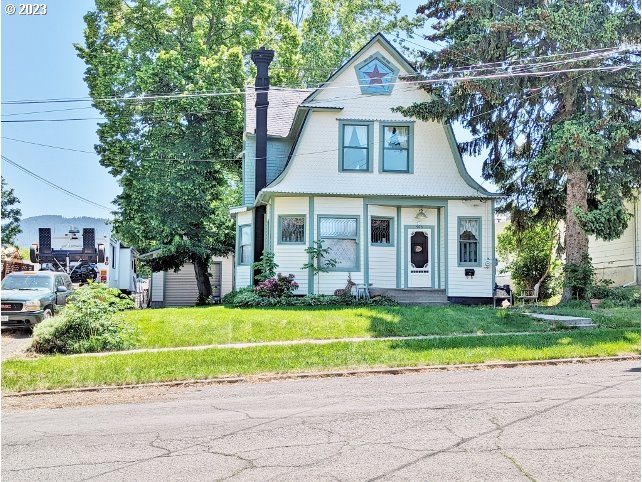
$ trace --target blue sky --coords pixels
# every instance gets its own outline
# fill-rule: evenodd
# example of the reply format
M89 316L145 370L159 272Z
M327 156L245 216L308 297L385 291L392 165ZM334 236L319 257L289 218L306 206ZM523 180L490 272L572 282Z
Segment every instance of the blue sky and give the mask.
M88 90L83 79L85 65L76 55L73 44L81 41L84 26L83 15L95 5L90 0L48 0L47 15L39 16L6 15L4 8L9 1L2 0L1 29L1 96L3 102L13 100L88 97ZM3 105L1 150L3 155L52 182L104 206L111 206L111 202L120 190L115 179L99 164L97 155L41 147L6 139L10 138L92 152L98 140L96 134L97 120L88 120L64 122L41 122L9 123L8 120L25 119L95 118L100 115L86 103ZM59 214L67 217L82 216L109 217L109 211L77 200L31 177L17 168L2 161L2 175L20 200L23 217L45 214ZM480 162L473 160L466 163L473 178L480 179ZM412 14L419 2L401 1L403 13ZM11 114L69 108L83 108L75 110L14 116Z

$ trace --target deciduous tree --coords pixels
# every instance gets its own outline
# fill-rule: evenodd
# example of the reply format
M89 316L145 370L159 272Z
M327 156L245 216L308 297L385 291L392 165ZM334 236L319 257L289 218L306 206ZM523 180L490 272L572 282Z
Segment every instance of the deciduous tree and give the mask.
M15 195L13 189L8 187L3 177L1 179L1 216L2 220L1 231L1 242L2 246L14 246L16 241L16 236L22 232L20 226L21 210L15 206L21 202L18 199Z

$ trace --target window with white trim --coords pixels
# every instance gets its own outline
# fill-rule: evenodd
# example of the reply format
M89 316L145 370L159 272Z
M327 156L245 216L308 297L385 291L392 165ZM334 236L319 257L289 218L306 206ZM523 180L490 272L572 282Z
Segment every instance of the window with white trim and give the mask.
M358 270L359 266L358 251L358 217L319 217L319 238L324 241L323 246L330 249L328 258L335 259L337 263L333 270L340 271Z
M460 217L458 220L458 264L461 266L479 266L481 257L481 246L480 242L481 234L481 218L472 218Z
M244 265L251 264L252 260L252 248L251 229L251 225L243 225L239 227L239 263Z

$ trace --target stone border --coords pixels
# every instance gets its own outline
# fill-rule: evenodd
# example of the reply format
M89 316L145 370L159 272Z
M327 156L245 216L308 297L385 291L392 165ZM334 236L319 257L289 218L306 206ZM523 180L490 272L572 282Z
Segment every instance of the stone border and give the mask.
M158 382L124 385L106 385L91 387L82 387L62 389L31 391L2 394L3 398L7 398L80 392L91 392L137 388L185 386L216 384L227 384L247 382L267 382L285 380L344 377L372 375L398 375L412 373L464 370L475 370L499 368L513 368L523 366L539 366L584 363L640 360L641 355L618 355L619 356L539 360L495 362L468 364L413 366L407 367L374 368L315 372L304 372L280 374L251 375L239 377L220 377L208 379L195 379L178 381Z

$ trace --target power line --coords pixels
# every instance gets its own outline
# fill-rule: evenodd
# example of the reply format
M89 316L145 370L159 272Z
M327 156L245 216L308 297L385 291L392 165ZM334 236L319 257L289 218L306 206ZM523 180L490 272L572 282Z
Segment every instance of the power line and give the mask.
M10 159L4 155L0 155L2 159L22 171L46 184L62 192L77 199L95 206L106 210L111 212L112 208L102 205L74 193L50 181L27 169Z
M37 100L33 99L6 101L1 103L7 105L37 104L46 103L56 103L124 101L137 101L183 99L239 95L243 96L247 95L247 91L237 91L233 92L213 92L166 94L159 94L124 97L107 97L94 99L90 97L84 98L65 98L43 99ZM590 54L599 52L600 55L583 58L568 59L557 63L579 62L585 60L589 60L637 47L622 45L622 46L566 53L552 54L534 58L541 58L556 57L578 53ZM533 60L531 59L508 59L503 61L486 64L474 64L467 66L456 67L460 70L474 71L479 70L489 70L483 65L503 64L499 67L510 68L507 64ZM419 83L433 81L456 81L470 79L467 77L453 78L428 79L413 81L405 81L402 83ZM274 90L284 90L306 92L314 92L317 88L305 89L294 89L270 87ZM519 68L538 67L546 64L534 64L530 63L518 66ZM550 71L548 72L540 72L528 73L528 75L541 75L557 73L559 71ZM345 86L326 86L325 89L332 88L345 88ZM603 69L599 67L591 67L588 69ZM384 85L393 85L397 83L388 83ZM492 74L487 78L494 78Z

